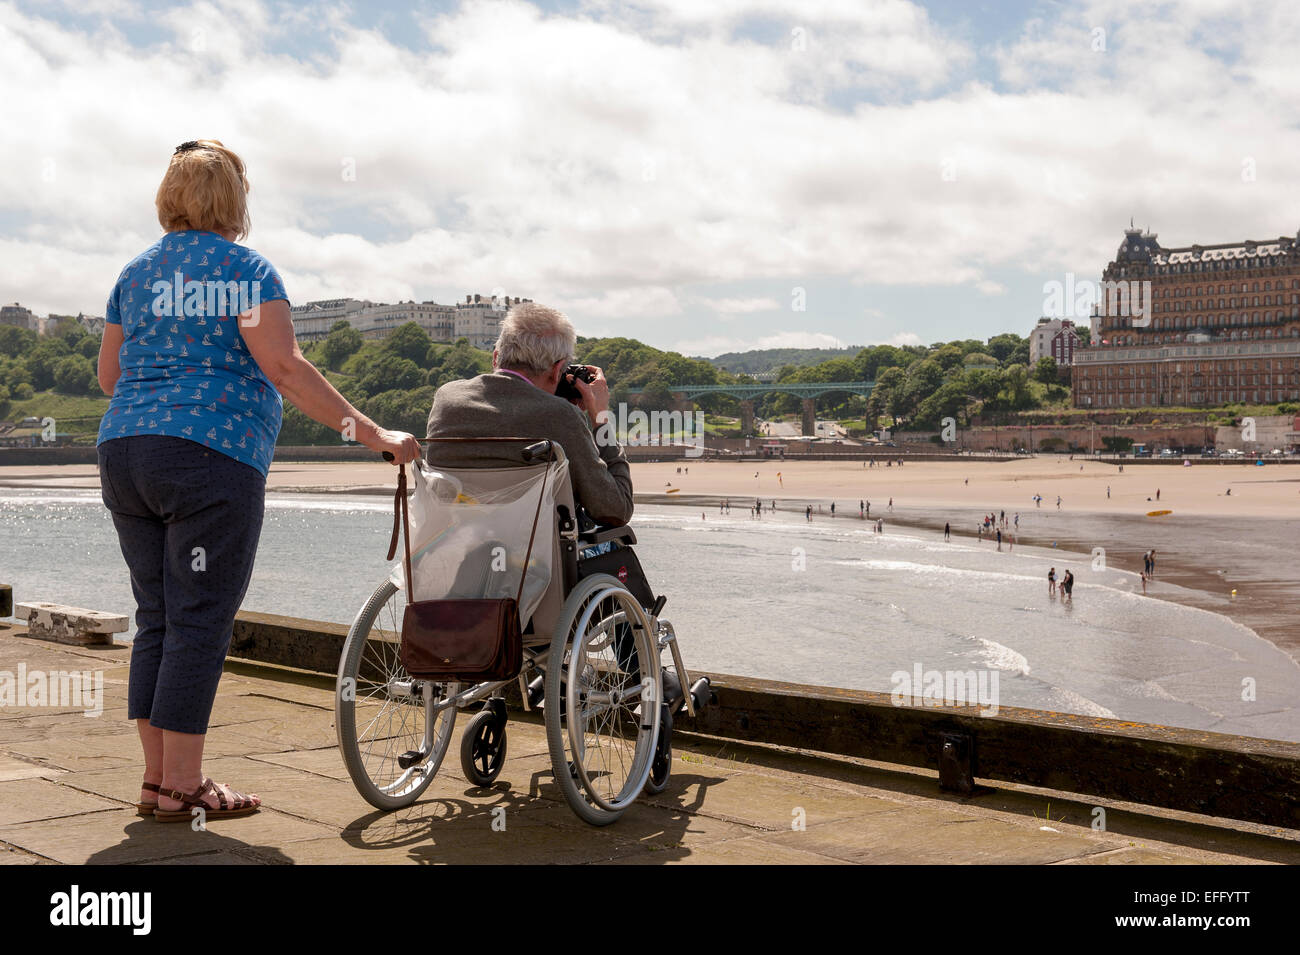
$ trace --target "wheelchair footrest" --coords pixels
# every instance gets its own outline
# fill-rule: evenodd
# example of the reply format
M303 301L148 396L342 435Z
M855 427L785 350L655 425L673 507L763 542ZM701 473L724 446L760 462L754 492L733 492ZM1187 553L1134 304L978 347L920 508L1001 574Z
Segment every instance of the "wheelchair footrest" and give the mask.
M397 757L397 761L400 768L404 770L423 761L427 755L417 750L411 750L401 754Z
M702 677L691 686L692 702L697 713L707 706L717 701L717 696L711 685L708 677Z

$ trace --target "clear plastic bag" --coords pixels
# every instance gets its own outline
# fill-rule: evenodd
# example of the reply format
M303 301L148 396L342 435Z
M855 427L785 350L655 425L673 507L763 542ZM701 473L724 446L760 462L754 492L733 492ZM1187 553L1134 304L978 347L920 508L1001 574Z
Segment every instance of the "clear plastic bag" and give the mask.
M422 462L413 462L409 511L414 596L407 599L426 600L448 598L516 597L527 554L528 567L519 608L521 626L526 626L551 582L556 529L555 494L567 473L567 461L557 460L546 469L437 469ZM392 570L391 581L400 588L406 585L401 562ZM536 514L536 534L528 550ZM539 513L539 494L544 495Z

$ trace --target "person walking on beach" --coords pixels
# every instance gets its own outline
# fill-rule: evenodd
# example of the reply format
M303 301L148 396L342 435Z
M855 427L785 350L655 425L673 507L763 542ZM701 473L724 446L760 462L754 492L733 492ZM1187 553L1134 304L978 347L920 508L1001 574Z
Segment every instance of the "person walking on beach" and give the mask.
M1149 575L1145 569L1141 575L1141 579L1142 589L1143 595L1147 595L1147 586Z
M1150 552L1150 568L1149 572L1152 577L1154 577L1156 561L1155 553L1156 555L1154 548Z
M1108 485L1106 490L1107 498L1108 499L1110 499L1111 495L1111 487Z
M1018 533L1019 518L1018 511L1014 517L1014 525Z
M1062 501L1062 500L1059 494L1056 501L1057 510L1058 509L1060 509Z
M888 503L888 507L890 511L892 511L893 505L893 500L891 496Z
M950 541L950 523L946 522L944 530L944 541Z
M877 532L883 535L883 518L878 518L877 523Z
M833 501L830 508L831 515L834 519L836 510L836 505Z
M1047 576L1049 587L1049 595L1056 595L1056 576L1055 567L1050 568Z
M266 484L287 397L305 415L358 441L375 453L388 452L399 467L421 456L412 434L383 429L351 405L302 354L295 340L288 295L277 269L261 254L239 243L250 231L245 163L217 139L184 142L173 152L154 199L162 236L123 268L109 296L97 368L98 385L112 398L100 424L97 447L102 500L111 516L137 606L125 714L136 726L145 760L136 812L163 822L192 822L194 808L210 819L257 813L262 801L204 776L202 766L207 733L236 615L250 582L264 518ZM185 308L171 309L172 297L153 276L183 277Z
M812 512L812 507L810 503L806 509L806 520L811 522Z
M1160 499L1160 490L1161 489L1157 488L1155 499L1158 503Z
M997 550L1000 552L1002 549L1002 532L1000 528L996 531L997 543Z
M1143 574L1144 576L1150 573L1151 568L1150 551L1143 553Z
M1072 572L1067 569L1062 582L1062 589L1066 600L1072 602L1072 590L1074 582L1074 578Z

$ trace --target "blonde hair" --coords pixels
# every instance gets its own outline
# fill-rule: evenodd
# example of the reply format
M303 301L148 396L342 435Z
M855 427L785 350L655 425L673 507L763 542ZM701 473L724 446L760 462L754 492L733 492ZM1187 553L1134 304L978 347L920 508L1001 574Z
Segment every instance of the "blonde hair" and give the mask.
M173 155L157 192L155 202L159 221L165 231L170 232L190 229L235 234L236 241L248 235L251 225L246 198L249 188L243 161L218 140L201 140L184 144Z
M521 303L510 308L501 324L496 346L498 367L529 372L536 375L543 375L559 360L572 358L576 344L576 332L570 320L561 311L534 303Z

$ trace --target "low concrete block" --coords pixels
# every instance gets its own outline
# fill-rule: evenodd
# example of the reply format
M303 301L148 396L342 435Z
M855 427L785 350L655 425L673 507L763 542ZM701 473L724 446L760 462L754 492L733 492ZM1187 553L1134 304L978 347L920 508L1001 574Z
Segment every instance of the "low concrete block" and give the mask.
M28 636L72 645L114 645L113 634L126 631L129 619L123 615L43 602L17 603L15 616L27 621Z

